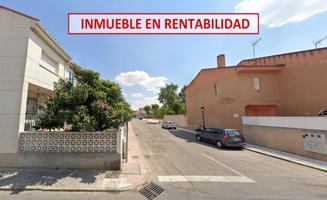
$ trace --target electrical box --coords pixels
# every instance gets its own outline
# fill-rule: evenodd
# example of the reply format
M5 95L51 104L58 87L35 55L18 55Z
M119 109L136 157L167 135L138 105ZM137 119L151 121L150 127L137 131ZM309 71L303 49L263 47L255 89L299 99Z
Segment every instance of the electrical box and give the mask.
M307 151L314 152L322 154L327 154L327 146L326 142L325 131L304 130L303 130L302 133L303 141L304 145L304 149Z

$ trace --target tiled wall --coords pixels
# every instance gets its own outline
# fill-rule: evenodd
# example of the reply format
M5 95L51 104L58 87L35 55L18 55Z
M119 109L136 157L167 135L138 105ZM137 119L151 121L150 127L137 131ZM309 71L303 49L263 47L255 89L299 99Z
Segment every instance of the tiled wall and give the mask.
M20 133L18 147L18 152L83 152L93 153L98 152L117 152L117 134L120 134L119 130L114 132L103 132L99 133L95 132L90 133L86 132L46 132L28 133L26 132Z

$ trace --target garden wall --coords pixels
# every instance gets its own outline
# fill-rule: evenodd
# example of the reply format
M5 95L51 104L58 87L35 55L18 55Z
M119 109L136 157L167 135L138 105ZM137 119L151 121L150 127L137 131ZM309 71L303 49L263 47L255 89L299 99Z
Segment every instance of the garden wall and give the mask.
M25 132L20 133L18 143L18 153L0 154L0 167L17 168L53 168L76 169L102 169L119 170L121 166L122 156L123 151L122 147L123 142L126 142L126 128L124 127L116 131L108 132Z
M311 158L327 161L327 117L275 117L243 117L243 133L248 143L258 145L283 151Z
M19 140L18 152L75 152L96 153L113 152L117 152L117 135L117 131L113 132L107 132L103 133L91 132L48 132L26 133L20 133Z
M187 126L187 119L186 115L182 114L178 115L164 115L164 121L170 121L175 122L175 123L177 126L186 128Z

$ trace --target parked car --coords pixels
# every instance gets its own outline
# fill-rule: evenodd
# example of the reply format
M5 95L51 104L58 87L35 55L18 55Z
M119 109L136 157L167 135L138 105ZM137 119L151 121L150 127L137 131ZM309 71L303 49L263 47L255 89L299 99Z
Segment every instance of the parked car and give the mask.
M232 147L243 148L246 144L245 138L244 137L238 130L234 129L213 128L204 128L204 129L196 134L196 139L199 141L204 141L208 142L213 143L219 148L228 147Z
M321 110L318 114L318 116L327 116L327 110Z
M196 128L195 129L196 132L200 132L203 131L203 127L200 125Z
M167 129L177 129L176 126L177 125L173 122L169 121L164 121L162 124L162 128Z

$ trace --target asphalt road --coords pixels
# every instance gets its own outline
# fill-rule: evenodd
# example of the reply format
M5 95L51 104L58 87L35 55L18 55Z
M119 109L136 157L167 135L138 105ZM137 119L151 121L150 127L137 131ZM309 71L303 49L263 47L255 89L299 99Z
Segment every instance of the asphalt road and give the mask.
M181 131L170 131L162 129L158 124L152 124L148 122L139 120L132 121L134 131L136 135L147 163L147 167L151 173L151 180L166 190L155 199L167 199L171 200L178 199L196 200L203 199L277 199L290 199L294 200L309 199L316 199L327 200L327 173L267 156L244 150L235 150L231 149L219 150L213 145L197 142L192 134ZM116 193L102 192L53 192L31 191L0 191L0 200L14 199L17 200L71 200L75 199L82 200L111 199L145 199L136 190L132 191Z
M327 173L317 170L245 150L235 150L231 149L219 150L215 146L201 142L197 142L192 134L181 131L169 130L161 129L159 125L139 120L134 120L132 124L147 162L148 167L152 174L152 180L166 190L157 199L258 199L327 199Z

